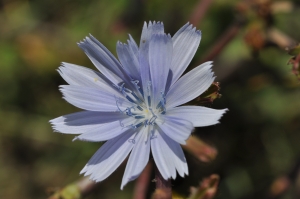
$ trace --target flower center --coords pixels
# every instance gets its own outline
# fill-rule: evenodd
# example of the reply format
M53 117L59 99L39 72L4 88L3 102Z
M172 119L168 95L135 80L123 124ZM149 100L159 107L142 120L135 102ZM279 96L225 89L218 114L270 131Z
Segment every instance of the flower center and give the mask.
M116 100L116 105L119 111L127 116L135 118L135 122L129 125L123 127L138 128L144 126L151 125L155 125L156 120L159 118L160 114L165 114L166 111L165 106L166 100L163 92L161 92L161 99L157 105L153 106L151 103L151 82L148 83L147 88L147 92L143 92L138 85L139 81L138 80L134 80L130 82L133 83L135 87L137 92L140 92L137 94L133 91L125 87L125 83L123 83L119 86L115 86L124 96L131 104L132 106L127 107L123 110L120 108L118 100ZM142 100L140 97L137 96L142 96ZM146 94L148 96L143 96ZM145 98L146 100L147 98L147 104L146 102Z

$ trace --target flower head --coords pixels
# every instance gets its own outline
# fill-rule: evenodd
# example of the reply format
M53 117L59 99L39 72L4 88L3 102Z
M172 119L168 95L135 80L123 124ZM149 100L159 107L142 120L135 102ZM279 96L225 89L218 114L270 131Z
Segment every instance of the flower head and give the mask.
M186 160L180 144L184 144L194 127L209 126L217 123L226 110L216 110L199 106L179 106L195 98L205 91L213 83L214 77L211 70L212 62L207 62L197 67L180 78L192 59L199 45L201 38L201 33L188 23L181 28L173 37L164 33L164 25L159 22L144 24L139 47L130 35L127 44L117 42L117 52L119 60L114 57L110 51L91 35L78 44L100 72L83 67L63 62L58 71L69 85L61 85L60 89L65 100L84 111L62 116L50 121L55 131L67 134L80 134L74 139L95 142L106 141L88 162L81 172L97 182L106 179L123 161L130 154L123 178L121 188L130 181L136 179L145 167L149 159L150 151L160 172L165 179L176 178L176 170L181 177L188 174L188 169Z

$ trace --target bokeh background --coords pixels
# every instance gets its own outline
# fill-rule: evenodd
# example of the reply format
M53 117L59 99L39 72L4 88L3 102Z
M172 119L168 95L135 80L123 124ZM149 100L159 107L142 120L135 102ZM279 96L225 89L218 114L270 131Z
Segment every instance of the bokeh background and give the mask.
M100 147L102 143L72 142L73 136L53 133L48 121L53 118L77 111L77 109L63 100L57 86L65 83L56 70L62 61L85 66L95 69L92 64L76 44L90 33L96 37L115 54L115 47L118 40L125 42L129 32L138 43L144 21L155 20L164 22L166 32L173 34L188 21L202 31L202 42L188 70L208 59L214 61L214 70L221 87L221 97L208 106L215 108L230 108L222 119L220 124L210 127L196 129L193 134L219 151L214 161L203 163L186 151L190 175L173 181L173 190L183 197L189 196L189 186L197 186L203 178L214 173L219 174L221 178L216 198L223 199L278 198L285 199L300 198L300 178L299 174L300 150L300 83L292 71L292 66L287 64L291 57L284 48L300 42L300 2L296 0L256 0L250 1L222 0L206 1L206 5L200 0L168 0L164 1L154 0L59 0L0 0L0 198L15 199L48 198L53 191L81 178L79 172L96 150ZM116 172L98 186L87 198L132 198L134 182L126 186L124 192L119 189L126 164L122 164ZM154 191L154 183L150 183L148 196Z

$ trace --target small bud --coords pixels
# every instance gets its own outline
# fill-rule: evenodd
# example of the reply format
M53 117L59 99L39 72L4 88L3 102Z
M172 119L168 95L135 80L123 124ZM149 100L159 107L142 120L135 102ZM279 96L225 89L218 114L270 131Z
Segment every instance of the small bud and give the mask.
M220 178L218 175L214 174L212 174L212 175L206 178L200 183L199 187L195 188L196 187L191 187L191 195L190 195L189 199L212 199L215 195L217 192L219 182Z
M300 44L297 45L291 48L287 48L288 54L292 55L293 57L290 58L288 62L288 64L291 64L292 66L292 71L300 81L300 71L299 67L300 59Z
M196 106L197 105L204 105L213 103L214 100L221 97L221 94L219 94L220 89L220 85L219 82L213 82L211 86L203 93L195 99Z

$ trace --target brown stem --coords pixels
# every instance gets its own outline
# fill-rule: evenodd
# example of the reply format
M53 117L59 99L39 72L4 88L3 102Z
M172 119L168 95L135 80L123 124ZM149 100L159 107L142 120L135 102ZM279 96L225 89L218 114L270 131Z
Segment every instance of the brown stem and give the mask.
M294 45L298 43L293 39L279 30L275 28L271 28L267 30L268 39L278 45L280 48L285 49L288 47L294 46Z
M93 181L88 178L90 177L85 177L83 178L76 183L79 189L82 196L85 196L92 192L97 186L98 184Z
M217 56L230 41L236 36L240 29L241 25L241 23L236 22L228 28L224 34L217 40L213 46L209 51L209 52L204 58L202 61L203 62L211 60Z
M189 20L191 24L196 25L194 26L199 25L206 13L213 0L201 0L196 6L192 14L191 15Z
M153 166L151 161L150 160L144 170L138 178L135 184L134 193L133 199L145 199L146 197L147 189L150 181L150 177L151 171Z
M159 170L156 165L155 168L155 174L156 190L153 197L155 199L172 199L172 194L171 179L165 180L159 171Z
M210 162L216 158L217 154L218 153L216 148L207 144L200 139L194 136L190 136L186 142L186 145L182 145L183 149L189 152L201 161L206 162Z

